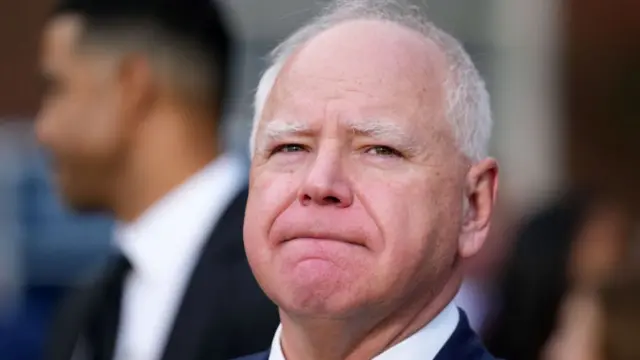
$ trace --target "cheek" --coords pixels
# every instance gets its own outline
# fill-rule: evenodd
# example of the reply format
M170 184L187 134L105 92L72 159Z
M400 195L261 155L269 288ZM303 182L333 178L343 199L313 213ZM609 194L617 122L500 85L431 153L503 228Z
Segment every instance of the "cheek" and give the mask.
M270 174L252 170L250 177L250 187L249 196L246 207L243 232L244 244L248 260L256 278L262 286L267 286L267 290L270 283L268 275L274 273L274 248L268 241L270 230L276 218L287 208L295 194L293 180L282 174Z
M91 102L88 101L85 105L80 105L74 115L74 118L78 124L73 137L77 140L78 152L85 155L96 159L106 159L116 156L121 149L125 138L124 128L121 125L118 118L117 109L108 98L99 98Z
M250 177L250 193L246 209L245 224L245 230L255 234L254 236L262 237L261 241L266 244L266 239L270 228L276 218L280 214L289 206L296 196L299 183L291 174L270 172L257 170L252 170Z
M119 136L114 107L109 99L91 95L77 93L54 99L43 105L39 120L38 129L41 140L60 156L73 158L87 156L102 156L111 151Z
M368 183L363 194L364 200L369 211L378 223L382 230L385 241L385 249L382 260L400 269L408 259L412 259L415 264L426 263L425 259L434 257L447 262L455 255L461 219L461 196L456 196L456 189L440 179L427 179L422 175L421 180L395 181Z

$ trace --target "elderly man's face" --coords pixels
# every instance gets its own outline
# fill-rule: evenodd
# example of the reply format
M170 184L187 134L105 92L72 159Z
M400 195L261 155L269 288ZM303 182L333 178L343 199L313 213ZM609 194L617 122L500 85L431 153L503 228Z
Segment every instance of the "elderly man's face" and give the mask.
M256 152L252 162L250 194L246 212L245 243L250 263L258 280L268 295L288 313L304 315L348 316L364 309L439 291L450 275L461 249L461 234L468 228L473 243L477 244L473 227L468 227L463 219L463 209L470 165L461 154L454 140L453 131L444 114L446 61L438 47L409 30L390 24L371 21L357 21L340 25L321 34L296 53L282 70L271 94L257 132Z

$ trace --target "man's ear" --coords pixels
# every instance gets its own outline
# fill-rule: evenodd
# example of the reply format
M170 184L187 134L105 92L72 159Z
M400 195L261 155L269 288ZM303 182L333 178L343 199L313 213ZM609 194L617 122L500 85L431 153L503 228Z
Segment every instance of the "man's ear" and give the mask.
M152 106L156 99L157 93L157 88L152 67L147 57L140 54L132 54L123 57L120 61L117 70L118 84L121 91L121 101L123 113L127 119L143 119Z
M490 227L491 219L493 213L498 191L498 166L496 161L491 158L487 158L473 165L467 174L465 188L465 210L462 231L459 242L459 255L463 258L467 258L472 256L479 252L485 241L488 235Z

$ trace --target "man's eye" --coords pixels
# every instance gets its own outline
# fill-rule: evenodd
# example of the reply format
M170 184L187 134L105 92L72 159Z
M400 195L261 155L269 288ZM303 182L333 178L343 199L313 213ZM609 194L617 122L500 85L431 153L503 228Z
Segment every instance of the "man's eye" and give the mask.
M367 149L366 153L374 155L383 156L391 156L402 157L402 154L398 151L390 147L386 146L372 146Z
M305 149L306 148L302 145L298 144L284 144L282 145L276 146L272 152L272 154L281 153L287 153L304 151Z

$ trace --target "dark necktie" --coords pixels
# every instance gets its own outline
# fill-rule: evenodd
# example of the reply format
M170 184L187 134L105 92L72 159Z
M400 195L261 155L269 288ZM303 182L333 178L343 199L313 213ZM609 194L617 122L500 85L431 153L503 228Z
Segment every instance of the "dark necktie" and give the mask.
M89 327L88 339L92 350L93 360L112 360L115 348L119 322L124 283L131 269L131 265L127 258L123 255L119 255L111 261L104 282L102 296L98 301L98 306L96 307L93 319Z

